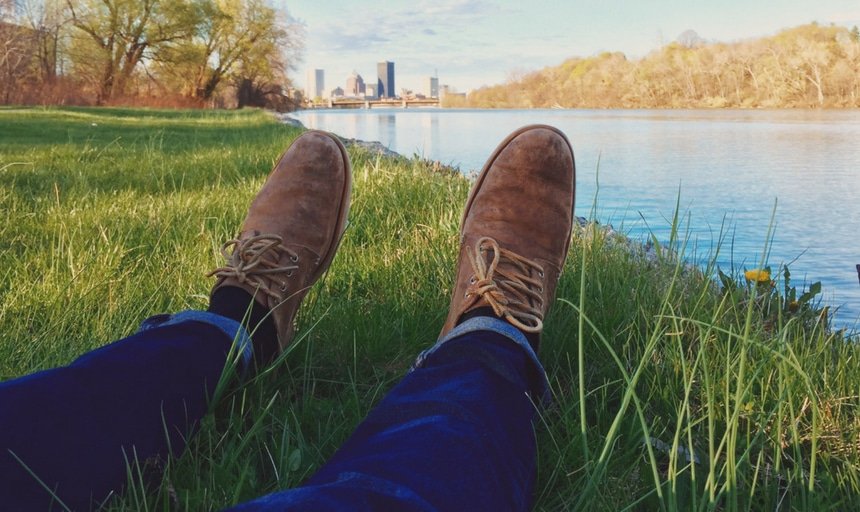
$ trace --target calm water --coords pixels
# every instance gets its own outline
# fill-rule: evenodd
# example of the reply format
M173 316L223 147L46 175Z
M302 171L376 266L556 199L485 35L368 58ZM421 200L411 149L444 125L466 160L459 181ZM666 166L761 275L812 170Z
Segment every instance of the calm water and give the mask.
M548 123L563 129L573 144L577 167L577 215L588 216L599 183L597 219L640 239L649 229L665 241L680 190L681 213L689 214L689 228L700 258L705 258L725 225L719 264L723 270L756 268L760 260L774 203L778 200L775 218L776 229L768 262L774 268L789 262L795 284L823 281L825 302L837 307L836 324L856 329L860 326L860 286L855 265L860 263L860 111L694 111L484 110L387 109L369 110L302 111L296 115L307 127L329 130L346 137L379 141L405 156L415 154L457 166L466 174L480 169L492 150L509 132L528 123Z

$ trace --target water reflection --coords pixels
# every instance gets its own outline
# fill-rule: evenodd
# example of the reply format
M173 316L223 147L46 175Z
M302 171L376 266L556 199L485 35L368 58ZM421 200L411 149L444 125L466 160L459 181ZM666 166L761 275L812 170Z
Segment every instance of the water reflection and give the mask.
M397 118L394 113L382 113L377 116L377 137L370 140L384 140L385 145L392 149L398 147L397 142L397 137L398 133L396 124Z
M438 116L420 116L420 126L422 134L423 145L417 153L428 158L438 153L438 146L440 138L440 124Z

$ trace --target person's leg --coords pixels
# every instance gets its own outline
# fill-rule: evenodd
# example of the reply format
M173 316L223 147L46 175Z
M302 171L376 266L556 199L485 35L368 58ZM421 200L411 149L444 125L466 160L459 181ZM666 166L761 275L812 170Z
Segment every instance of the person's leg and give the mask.
M380 403L333 458L302 487L272 494L239 506L235 510L527 510L531 505L536 463L532 422L536 414L535 404L546 397L546 381L536 353L545 314L551 304L568 249L572 227L574 180L573 153L564 135L551 127L533 126L516 131L498 147L479 176L468 201L461 226L461 251L449 315L436 346L419 356L414 369Z
M267 496L240 506L234 510L313 510L396 511L460 510L481 511L526 510L530 506L535 474L535 443L532 421L536 413L536 402L546 391L543 371L524 336L508 324L495 318L479 317L464 322L442 343L419 359L418 366L403 379L368 416L330 461L301 487Z
M243 332L235 321L206 312L186 312L171 317L158 315L145 322L140 332L84 355L68 365L0 383L0 501L7 510L46 510L61 507L54 497L73 510L88 510L121 488L127 481L127 465L143 464L182 451L188 436L207 410L209 399L218 383L234 338Z
M235 353L243 372L253 361L265 365L292 341L294 316L305 294L330 265L344 230L350 195L350 166L344 146L333 135L311 130L298 138L284 153L253 202L238 237L224 245L225 264L211 273L218 278L211 296L209 312L190 311L174 315L160 315L145 321L139 333L85 355L65 367L45 371L0 384L0 501L4 509L19 510L61 508L53 497L74 509L88 509L119 490L127 480L127 464L180 453L194 426L206 412L235 339L239 341Z

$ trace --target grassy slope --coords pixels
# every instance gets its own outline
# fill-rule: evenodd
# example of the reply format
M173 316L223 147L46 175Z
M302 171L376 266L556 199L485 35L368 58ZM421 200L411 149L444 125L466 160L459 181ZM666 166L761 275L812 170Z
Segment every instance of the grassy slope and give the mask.
M595 510L642 509L852 509L860 492L860 370L858 345L792 319L761 322L760 306L742 290L722 297L714 286L667 257L650 264L597 231L585 230L576 234L544 340L543 355L556 397L555 405L541 414L537 508L553 510L588 506ZM153 313L205 306L210 282L204 274L219 262L218 246L238 228L248 204L280 152L299 132L274 123L265 113L63 109L46 111L4 109L0 111L0 208L8 218L0 227L0 377L8 378L66 363L81 353L132 332L140 320ZM418 351L432 341L445 316L456 250L456 231L469 184L459 176L432 173L419 161L381 159L351 148L354 170L353 206L347 235L328 276L310 295L299 320L300 339L283 363L239 388L227 389L182 458L168 461L162 485L144 491L136 468L131 468L132 486L112 505L119 509L165 508L176 502L184 509L214 509L301 482L332 453L379 398L402 376ZM689 465L680 448L695 452L699 462Z

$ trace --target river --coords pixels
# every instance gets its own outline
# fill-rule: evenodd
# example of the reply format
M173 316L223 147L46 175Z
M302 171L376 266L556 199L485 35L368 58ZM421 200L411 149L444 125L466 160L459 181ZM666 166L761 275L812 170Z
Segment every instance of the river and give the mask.
M824 303L835 310L834 325L856 331L860 328L860 283L855 265L860 264L860 111L778 110L464 110L454 109L303 110L294 114L306 127L332 131L345 137L379 141L394 151L409 156L415 154L457 167L467 175L478 171L497 144L510 132L525 124L544 123L556 126L569 136L575 152L577 175L576 214L589 218L596 193L597 200L596 219L640 240L652 233L660 240L667 240L677 200L696 253L691 258L704 261L722 233L723 243L717 262L724 271L757 268L765 247L769 222L776 203L774 234L766 262L775 270L785 262L791 268L793 285L822 281Z

